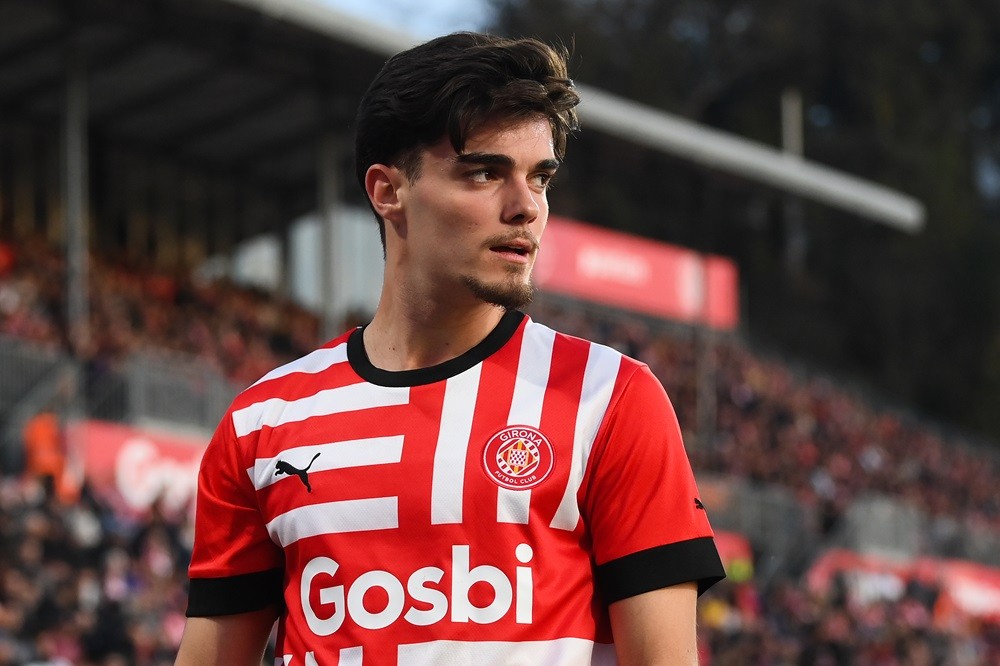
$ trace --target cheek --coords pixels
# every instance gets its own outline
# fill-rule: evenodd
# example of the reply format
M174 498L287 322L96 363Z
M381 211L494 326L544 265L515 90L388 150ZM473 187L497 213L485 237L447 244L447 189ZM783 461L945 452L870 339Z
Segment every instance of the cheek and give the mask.
M537 238L541 240L548 222L549 210L547 201L542 200L536 220L530 225Z
M420 206L421 216L434 235L448 237L453 236L457 232L469 230L475 226L474 217L471 212L475 209L473 202L458 194L441 194L428 200L422 201Z
M543 225L547 218L549 211L549 203L547 198L547 194L543 192L535 198L535 202L538 208L538 219L542 221Z

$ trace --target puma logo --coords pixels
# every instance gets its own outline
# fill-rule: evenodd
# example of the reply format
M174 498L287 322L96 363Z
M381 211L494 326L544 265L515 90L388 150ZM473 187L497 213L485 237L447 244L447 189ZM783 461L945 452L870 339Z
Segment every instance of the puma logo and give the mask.
M308 471L311 467L313 463L320 454L318 451L313 457L308 466L304 469L299 469L284 461L278 460L276 463L275 475L284 474L291 476L296 475L302 482L310 494L312 490L308 477Z
M699 498L695 498L694 501L695 507L698 509L705 510L705 506L704 505Z

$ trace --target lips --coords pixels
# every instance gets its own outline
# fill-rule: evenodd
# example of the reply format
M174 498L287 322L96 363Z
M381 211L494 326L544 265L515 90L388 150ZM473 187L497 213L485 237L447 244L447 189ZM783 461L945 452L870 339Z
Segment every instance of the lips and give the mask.
M526 256L529 254L530 248L523 245L495 245L490 248L492 251L502 253L513 253L522 256Z
M528 266L530 259L532 246L530 243L512 242L497 244L490 247L493 254L509 265Z
M516 237L500 238L493 239L490 244L491 251L507 254L514 254L525 257L531 254L537 247L537 242L532 238L521 236Z

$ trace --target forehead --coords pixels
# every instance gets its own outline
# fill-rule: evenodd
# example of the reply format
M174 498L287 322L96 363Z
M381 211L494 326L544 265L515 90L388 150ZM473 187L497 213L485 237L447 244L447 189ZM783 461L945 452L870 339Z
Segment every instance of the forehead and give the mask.
M551 125L546 117L540 116L534 116L523 119L511 120L506 119L486 121L467 136L463 153L476 153L505 155L513 158L516 163L533 163L554 158L554 143ZM447 136L428 148L429 155L442 159L452 159L457 155Z

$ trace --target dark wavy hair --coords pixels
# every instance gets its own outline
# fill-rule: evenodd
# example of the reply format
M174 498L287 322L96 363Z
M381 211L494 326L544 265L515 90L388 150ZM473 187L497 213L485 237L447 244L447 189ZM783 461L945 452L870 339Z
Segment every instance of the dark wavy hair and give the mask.
M366 171L374 163L398 166L412 183L420 174L420 150L447 136L456 152L462 152L468 136L484 123L495 119L518 120L537 115L545 116L551 124L556 158L563 159L568 135L578 127L575 108L579 100L567 71L568 51L531 38L511 39L478 33L460 32L437 38L396 55L387 61L362 98L356 118L355 165L357 180L364 190ZM383 247L385 243L384 221L377 215Z

